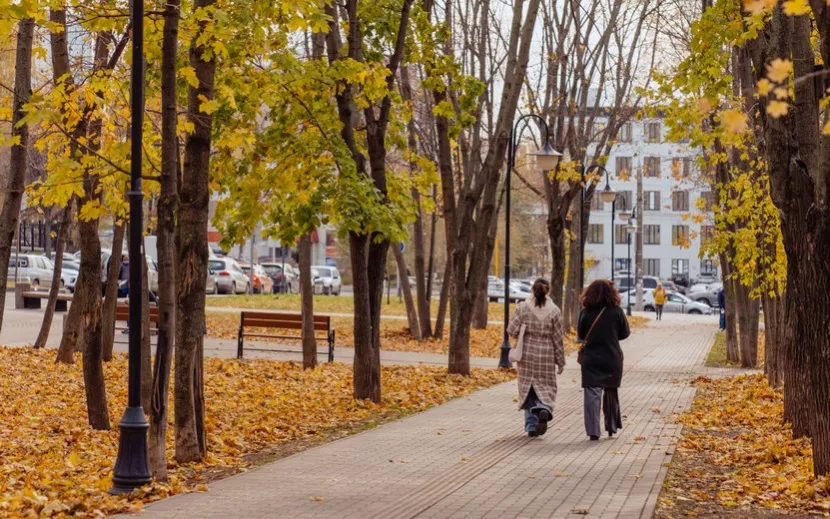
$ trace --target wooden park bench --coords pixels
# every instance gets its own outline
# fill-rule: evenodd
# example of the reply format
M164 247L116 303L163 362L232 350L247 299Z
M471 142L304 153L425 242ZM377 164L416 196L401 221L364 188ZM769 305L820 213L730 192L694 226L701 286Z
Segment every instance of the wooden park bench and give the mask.
M49 296L49 291L43 291L31 290L29 283L20 283L15 286L15 309L42 309L42 300L48 300ZM68 302L72 301L73 296L69 293L61 293L58 294L55 306L55 312L66 312L68 308Z
M125 304L118 304L116 307L116 329L121 330L128 329L126 325L122 326L117 323L126 322L129 320L129 306ZM159 311L158 307L151 305L149 308L149 316L151 332L151 335L157 334L158 330L159 315Z
M239 329L237 358L243 358L244 341L245 337L254 338L269 338L302 340L302 316L298 314L253 311L242 311ZM334 362L335 331L331 328L331 316L314 315L314 332L321 331L325 332L325 336L315 334L317 340L324 340L328 342L328 362ZM246 333L245 327L277 329L278 333L271 334L259 333ZM248 348L257 351L296 352L292 350L281 350L258 348ZM286 330L301 330L296 334L289 334Z

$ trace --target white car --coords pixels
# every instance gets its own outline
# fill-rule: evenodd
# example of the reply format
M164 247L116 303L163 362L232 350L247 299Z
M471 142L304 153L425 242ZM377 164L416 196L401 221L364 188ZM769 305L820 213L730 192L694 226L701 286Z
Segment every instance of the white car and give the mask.
M210 257L208 263L209 274L216 275L219 293L242 294L250 292L251 284L250 280L244 272L238 262L234 259L225 257L221 258L215 257Z
M315 293L321 293L325 295L340 295L342 288L342 283L339 271L336 267L328 266L311 266L314 289Z
M488 281L488 288L487 295L490 302L504 301L505 288L504 281L500 279L496 279ZM530 295L527 291L520 290L515 282L511 281L509 298L511 303L524 301Z
M666 297L666 302L663 308L664 312L705 315L709 315L713 313L712 308L705 304L696 302L681 294L674 292L667 292ZM652 289L643 289L643 300L644 310L648 312L656 311L656 307ZM628 302L628 294L630 293L632 307L635 303L636 299L636 289L621 294L621 306L627 306Z

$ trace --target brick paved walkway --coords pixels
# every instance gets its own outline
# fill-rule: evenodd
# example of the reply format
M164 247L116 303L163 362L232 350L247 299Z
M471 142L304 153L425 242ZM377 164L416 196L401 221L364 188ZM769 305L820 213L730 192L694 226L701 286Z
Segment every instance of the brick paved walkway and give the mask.
M572 357L560 382L559 398L548 435L530 440L523 434L521 413L516 410L516 382L501 385L446 404L430 411L307 451L211 485L209 492L176 496L148 507L142 518L270 518L287 517L318 518L577 517L651 517L680 429L667 418L688 408L695 392L688 381L706 370L701 367L716 330L715 321L696 322L669 316L665 320L637 333L624 343L626 370L620 394L624 427L618 437L590 443L584 435L578 367Z

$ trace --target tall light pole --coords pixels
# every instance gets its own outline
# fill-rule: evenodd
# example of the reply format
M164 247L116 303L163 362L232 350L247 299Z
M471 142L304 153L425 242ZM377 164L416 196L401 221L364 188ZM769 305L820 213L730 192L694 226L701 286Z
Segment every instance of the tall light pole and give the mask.
M632 289L631 284L631 237L636 231L636 227L635 223L636 217L636 209L633 209L628 219L628 223L626 227L627 237L628 259L628 266L627 273L628 279L627 288L628 286L627 295L627 315L631 317L631 293ZM624 218L624 213L621 211L621 218Z
M614 230L614 220L615 204L617 193L610 187L610 175L606 168L600 165L593 165L583 170L582 177L583 182L582 197L583 203L580 207L581 212L584 205L585 187L585 177L591 170L595 169L604 173L606 177L606 185L600 193L601 200L606 203L612 203L612 211L611 242L612 254L611 277L613 281L614 265L614 243L615 239ZM584 221L582 211L580 214L580 267L580 281L581 285L579 289L581 291L584 284L584 244L582 243L584 234Z
M507 157L507 168L505 182L505 243L504 288L505 292L504 299L504 331L499 364L499 368L510 368L511 364L509 360L510 343L507 331L510 318L510 242L511 181L512 173L515 166L515 156L521 131L525 127L519 128L519 124L530 118L536 118L544 128L544 146L538 152L527 154L536 157L537 167L543 171L550 171L555 169L562 155L554 150L550 143L550 136L549 127L543 117L535 114L526 114L516 121L511 131Z
M131 189L128 194L130 211L129 232L129 331L128 405L119 424L120 434L119 449L114 469L112 494L127 493L152 481L148 461L147 432L149 426L140 402L141 370L142 291L143 197L141 176L142 168L142 151L144 103L144 59L143 50L144 28L144 8L142 0L133 0L131 4L132 20L132 39L131 98Z

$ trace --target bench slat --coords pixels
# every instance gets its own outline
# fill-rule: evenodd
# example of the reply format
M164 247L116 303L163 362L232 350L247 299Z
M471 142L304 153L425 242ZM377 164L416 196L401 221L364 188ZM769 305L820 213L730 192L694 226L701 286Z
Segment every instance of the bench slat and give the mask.
M276 328L291 329L302 329L302 323L290 321L275 321L255 319L246 319L243 324L244 327ZM329 327L326 325L318 323L314 323L314 329L320 331L328 331Z
M246 337L269 338L287 339L291 339L302 340L302 336L296 335L284 335L262 334L248 333L244 333L243 336ZM326 340L329 338L326 336L314 336L318 340Z
M243 311L242 316L243 320L248 318L271 320L275 319L285 321L289 321L302 322L302 314L272 312L250 311ZM315 323L322 323L329 324L331 318L330 316L314 315L313 319Z

